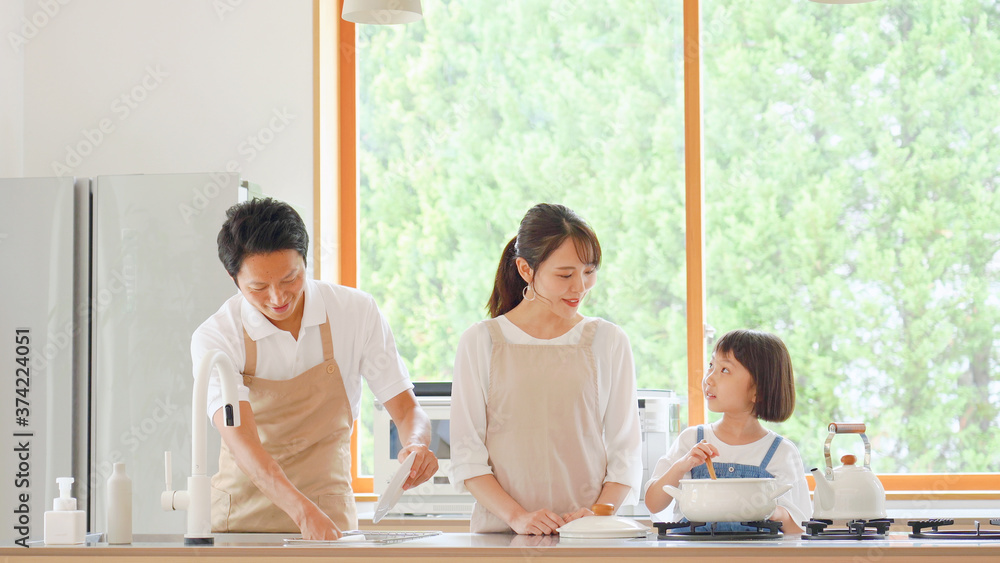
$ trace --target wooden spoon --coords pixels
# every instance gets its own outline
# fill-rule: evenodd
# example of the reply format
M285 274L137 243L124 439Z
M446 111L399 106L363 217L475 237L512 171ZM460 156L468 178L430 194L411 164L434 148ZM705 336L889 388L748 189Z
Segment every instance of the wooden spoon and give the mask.
M711 457L706 458L706 464L709 475L712 480L717 480L717 477ZM707 443L707 440L702 440L702 443Z

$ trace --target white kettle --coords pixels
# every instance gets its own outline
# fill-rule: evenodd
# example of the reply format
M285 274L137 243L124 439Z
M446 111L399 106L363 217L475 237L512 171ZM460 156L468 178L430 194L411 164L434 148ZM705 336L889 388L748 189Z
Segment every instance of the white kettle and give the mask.
M813 519L844 520L859 519L868 520L886 518L885 501L885 491L880 481L870 467L871 446L865 432L867 426L863 423L830 423L829 432L824 448L826 471L824 475L817 467L811 470L815 480L814 504ZM833 469L830 451L830 446L834 435L844 433L860 434L865 446L864 467L856 466L856 456L846 455L841 458L843 466Z

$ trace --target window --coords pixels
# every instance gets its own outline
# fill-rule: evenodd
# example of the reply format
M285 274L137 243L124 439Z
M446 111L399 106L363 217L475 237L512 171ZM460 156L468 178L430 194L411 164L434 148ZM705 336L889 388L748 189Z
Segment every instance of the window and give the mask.
M821 464L825 425L832 420L860 419L869 423L877 472L946 473L933 482L882 476L888 489L996 488L997 475L965 480L958 472L999 472L1000 381L997 376L1000 335L1000 166L1000 59L1000 3L991 0L967 9L942 0L834 6L801 2L773 5L706 0L701 3L704 126L706 319L717 335L736 327L754 327L778 333L790 348L798 377L798 406L792 420L772 427L797 443L807 464ZM485 316L484 308L501 248L527 207L539 201L561 201L592 222L605 248L606 263L585 312L620 324L631 338L641 387L687 389L684 219L684 118L680 2L640 2L629 12L587 2L424 2L425 20L405 26L357 26L359 286L374 295L388 317L414 380L447 380L460 332Z
M414 380L449 380L459 337L472 324L488 317L485 309L501 252L526 211L538 202L561 202L581 214L595 228L604 250L604 264L582 313L605 318L623 327L632 341L640 387L684 389L686 385L683 171L683 120L680 4L666 1L638 3L632 10L609 10L607 4L575 1L473 2L424 2L424 20L405 26L357 26L359 217L359 287L373 294L389 319L399 347Z
M798 401L795 415L777 429L797 444L808 464L820 465L828 421L867 421L875 471L895 473L1000 472L1000 384L997 345L1000 341L1000 123L997 119L1000 95L1000 3L965 4L944 1L884 2L839 7L800 1L780 4L707 0L702 2L704 82L707 322L721 333L733 328L758 327L781 335L796 367ZM857 454L861 441L841 437L833 444Z

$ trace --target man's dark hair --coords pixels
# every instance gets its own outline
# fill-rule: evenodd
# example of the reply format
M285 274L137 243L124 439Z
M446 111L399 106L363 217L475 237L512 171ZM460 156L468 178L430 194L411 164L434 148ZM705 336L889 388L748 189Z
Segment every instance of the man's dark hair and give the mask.
M248 256L290 249L298 252L306 264L309 238L304 222L296 211L287 203L270 198L262 198L237 204L227 209L227 217L217 237L219 257L226 270L235 282L244 261Z

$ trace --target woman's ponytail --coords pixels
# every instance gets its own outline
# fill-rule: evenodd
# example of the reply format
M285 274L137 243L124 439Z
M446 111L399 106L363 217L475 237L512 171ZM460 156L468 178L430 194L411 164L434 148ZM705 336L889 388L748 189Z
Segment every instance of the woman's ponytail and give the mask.
M523 298L523 288L527 285L521 277L518 271L516 261L517 254L516 249L517 238L515 235L504 248L497 271L493 290L487 306L491 318L495 318L505 314L518 305Z

